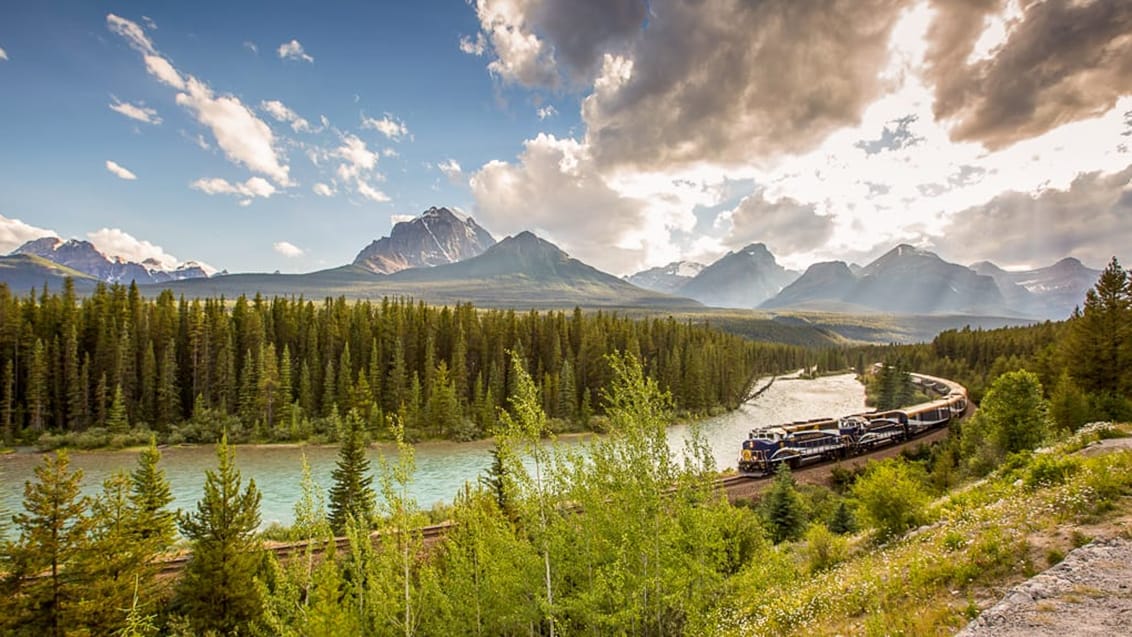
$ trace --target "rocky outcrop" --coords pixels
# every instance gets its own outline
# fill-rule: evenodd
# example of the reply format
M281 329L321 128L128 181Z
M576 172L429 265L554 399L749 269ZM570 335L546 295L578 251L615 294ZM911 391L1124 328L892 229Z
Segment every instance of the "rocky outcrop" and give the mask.
M957 635L964 637L1062 637L1068 635L1128 635L1132 614L1132 542L1123 539L1097 540L1074 550L1060 563L1011 589L999 603L984 611Z

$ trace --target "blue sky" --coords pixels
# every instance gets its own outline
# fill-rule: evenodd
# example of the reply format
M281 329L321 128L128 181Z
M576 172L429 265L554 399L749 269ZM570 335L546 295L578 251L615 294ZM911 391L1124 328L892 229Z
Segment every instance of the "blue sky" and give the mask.
M447 2L19 2L2 9L0 58L0 251L45 234L89 239L108 253L175 263L192 259L232 271L308 271L344 264L397 220L438 204L465 210L498 237L529 228L596 266L619 275L682 258L707 262L752 241L763 241L790 266L836 257L862 262L899 242L916 243L962 263L987 258L1008 266L1042 265L1072 254L1095 266L1132 245L1132 96L1132 71L1118 63L1132 54L1132 10L1126 2L991 2L984 9L916 1L872 0L791 11L789 2L592 0L455 0Z

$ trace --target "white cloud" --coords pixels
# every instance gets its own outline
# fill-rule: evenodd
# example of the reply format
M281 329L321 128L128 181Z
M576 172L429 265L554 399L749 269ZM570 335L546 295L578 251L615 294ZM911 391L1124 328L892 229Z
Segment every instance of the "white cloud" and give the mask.
M210 129L219 147L230 161L246 166L251 171L265 175L284 187L292 185L283 153L276 149L276 140L269 126L257 117L254 112L233 95L216 95L206 83L191 75L183 78L168 60L160 55L141 27L135 23L110 14L107 18L109 29L126 38L133 48L143 52L147 70L165 84L177 90L176 102L190 111L197 121Z
M256 197L268 198L277 192L274 186L266 180L260 177L252 177L242 183L237 182L233 183L221 178L202 178L191 183L189 187L209 195L231 195L245 198L239 203L244 206L250 205L252 199Z
M318 195L324 197L333 197L337 192L330 186L324 183L319 182L314 184L312 187L313 192Z
M383 203L390 201L389 196L371 184L371 180L383 181L383 176L376 171L379 155L368 148L365 142L356 136L348 133L342 135L342 145L325 154L342 160L335 169L335 175L340 184L350 185L356 193L374 202Z
M344 163L340 164L337 171L340 178L344 180L348 180L356 178L362 174L372 170L376 167L378 156L375 152L369 150L365 142L353 134L344 134L343 139L343 144L334 150L331 154L344 160Z
M385 113L384 117L380 119L362 117L362 128L377 130L388 138L394 141L399 141L405 136L409 135L409 130L404 122L394 117L390 113Z
M8 54L6 52L3 48L0 48L0 60L7 61L9 60Z
M375 188L363 178L358 178L355 184L357 192L364 197L376 203L385 203L392 200L385 193L380 190Z
M178 90L185 90L185 83L183 79L170 62L165 58L155 54L148 54L144 56L144 61L148 72L155 77L169 86Z
M126 39L132 48L144 54L150 54L156 51L152 42L139 25L131 21L112 14L107 14L107 25L110 30Z
M460 183L463 177L463 171L461 166L456 160L449 158L449 159L442 161L437 164L437 168L453 183Z
M558 83L556 64L552 48L534 32L534 28L528 19L528 14L533 12L535 3L528 0L477 0L476 12L482 29L474 42L461 40L461 50L474 54L485 52L488 41L496 57L488 65L488 70L503 81L527 86L556 87Z
M311 132L311 127L308 121L303 118L286 106L281 101L275 100L261 101L260 108L267 112L277 121L290 123L292 130L296 132Z
M156 125L162 122L155 109L144 106L144 103L136 105L128 102L123 102L112 96L114 103L108 105L110 109L127 117L144 123Z
M7 254L29 241L47 236L58 237L57 233L51 230L40 228L27 224L19 219L10 219L0 214L0 252Z
M283 256L289 258L294 258L302 256L306 252L302 249L286 241L273 242L273 247L274 251Z
M244 41L242 46L252 52L253 54L258 55L258 46L254 42L248 41Z
M210 128L219 147L231 161L244 165L251 170L270 177L281 186L292 185L289 175L289 168L282 160L275 146L275 138L269 126L261 120L235 96L227 95L216 96L206 84L190 76L187 87L187 91L176 96L177 103L189 109L200 122Z
M477 56L481 56L486 52L487 44L484 34L480 31L474 39L469 36L462 36L459 41L459 47L461 51L467 54Z
M147 241L138 239L118 228L108 228L104 227L94 232L87 233L87 237L95 247L109 257L120 257L125 260L140 263L150 259L154 260L166 269L176 268L179 264L179 259L165 252L163 248Z
M397 223L408 222L412 221L415 217L412 215L399 214L395 214L390 216L391 224L396 225Z
M544 120L548 118L552 117L558 114L556 108L552 105L548 105L543 107L538 108L536 112L539 120Z
M123 180L136 180L137 178L135 174L122 166L111 160L107 160L105 163L106 169L113 174Z
M672 231L689 228L694 221L690 211L696 198L703 199L703 193L679 180L668 178L615 184L607 181L599 172L586 146L576 140L542 134L527 142L516 164L492 160L471 176L469 182L476 204L476 217L498 234L511 234L524 230L531 230L554 242L573 256L615 274L631 273L647 262L669 262L678 257L670 245Z
M284 59L300 60L313 63L314 58L305 52L303 47L300 42L294 39L289 42L284 43L279 46L277 51L279 58Z

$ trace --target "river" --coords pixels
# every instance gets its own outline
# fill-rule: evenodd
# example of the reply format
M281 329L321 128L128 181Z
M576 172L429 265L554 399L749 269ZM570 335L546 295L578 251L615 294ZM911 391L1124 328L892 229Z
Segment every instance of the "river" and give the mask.
M751 428L823 416L838 416L863 410L864 390L850 373L810 380L780 378L763 395L734 411L699 422L719 469L735 466L739 445ZM291 522L293 505L300 495L301 457L305 454L316 482L323 488L329 488L338 448L329 446L236 447L236 463L246 483L252 477L263 494L261 508L263 524ZM450 500L466 481L474 481L490 466L490 440L467 443L429 442L415 445L416 470L412 485L412 494L424 509ZM161 466L165 471L175 499L171 507L190 510L201 496L205 470L216 467L215 449L210 446L164 448ZM0 503L12 514L22 511L23 483L34 478L34 468L43 455L28 450L0 456ZM93 496L99 492L103 480L119 468L130 472L136 465L137 453L130 451L72 452L72 466L84 470L83 493ZM690 426L675 425L668 430L670 448L680 451ZM371 465L376 469L377 455L393 453L388 446L370 449ZM578 444L577 437L564 440L561 444Z

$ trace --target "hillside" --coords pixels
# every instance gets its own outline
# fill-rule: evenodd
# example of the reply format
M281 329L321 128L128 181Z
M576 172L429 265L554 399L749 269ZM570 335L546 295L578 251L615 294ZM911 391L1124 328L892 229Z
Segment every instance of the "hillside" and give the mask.
M61 290L65 278L70 277L74 282L76 291L84 292L92 290L99 281L94 277L41 257L29 254L16 254L7 256L0 256L0 279L13 293L21 294L30 290L40 290L46 285L50 290Z

